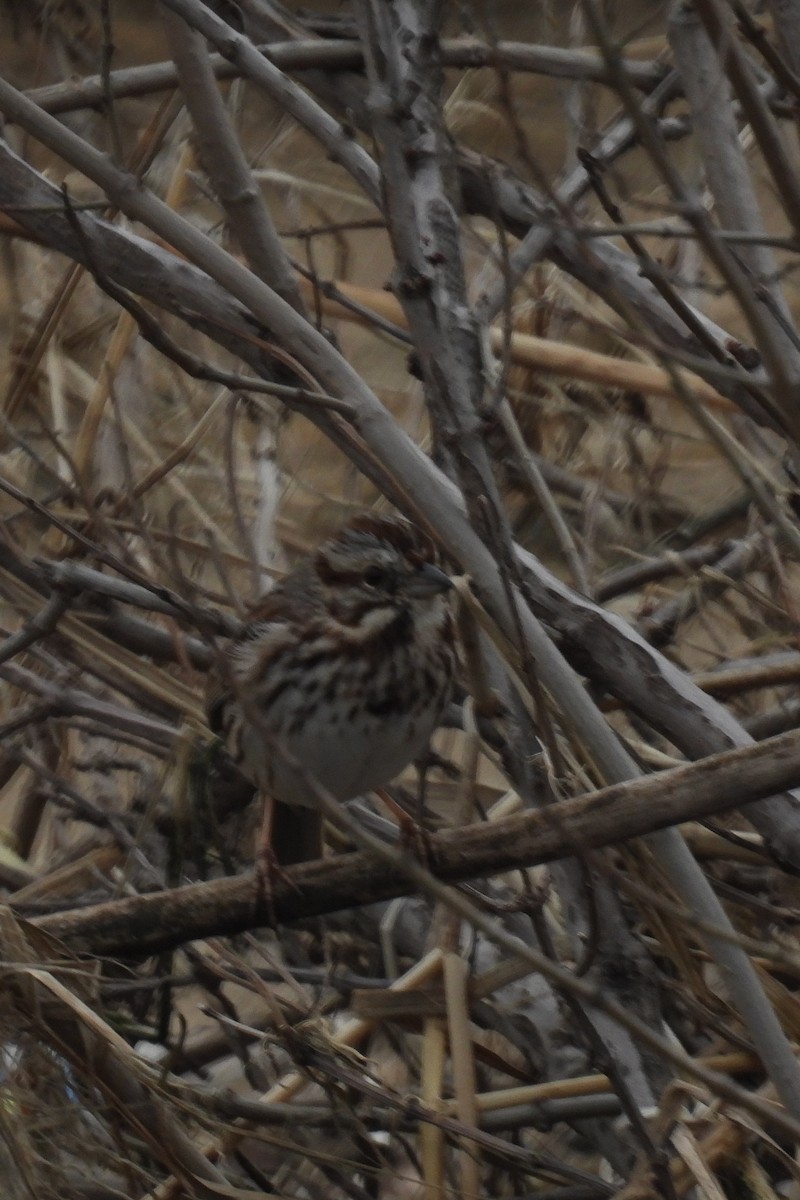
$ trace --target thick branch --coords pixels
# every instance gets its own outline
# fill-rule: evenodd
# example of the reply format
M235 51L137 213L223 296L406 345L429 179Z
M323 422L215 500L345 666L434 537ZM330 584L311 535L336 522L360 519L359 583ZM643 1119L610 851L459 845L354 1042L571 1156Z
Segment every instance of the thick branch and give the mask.
M442 41L442 59L444 66L468 69L485 68L535 73L556 78L608 82L608 69L601 55L593 51L569 50L554 46L505 41L490 46L475 39L459 38ZM160 62L110 72L108 77L95 75L29 90L27 95L48 112L56 114L105 105L110 97L116 99L148 95L176 87L179 81L174 63ZM352 71L363 67L363 49L359 41L311 38L303 41L279 43L258 47L259 53L283 72L315 69ZM635 86L650 89L663 76L663 69L657 62L629 59L624 67ZM240 70L219 53L210 56L210 66L219 80L239 77Z
M430 838L431 863L438 879L456 881L551 861L741 806L771 792L800 783L800 732L794 731L761 743L657 774L605 788L541 810L526 812L492 823L481 823ZM289 869L289 880L275 879L270 901L259 895L253 874L206 883L37 918L33 922L81 953L146 956L200 937L221 936L278 922L286 922L403 895L409 888L401 867L394 870L362 851Z
M167 10L164 19L185 103L194 124L201 163L226 213L230 226L252 270L300 313L304 311L296 279L279 238L266 203L254 178L215 79L205 39L176 15Z

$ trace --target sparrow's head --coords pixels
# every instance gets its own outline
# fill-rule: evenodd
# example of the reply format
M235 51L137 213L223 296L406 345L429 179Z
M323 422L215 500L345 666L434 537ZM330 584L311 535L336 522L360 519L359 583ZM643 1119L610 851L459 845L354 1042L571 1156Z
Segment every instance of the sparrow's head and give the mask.
M450 579L437 563L435 548L428 537L405 521L395 518L364 515L353 519L334 536L323 543L316 552L314 564L324 603L336 620L345 625L359 625L376 633L401 618L421 620L446 611L445 593L452 587Z

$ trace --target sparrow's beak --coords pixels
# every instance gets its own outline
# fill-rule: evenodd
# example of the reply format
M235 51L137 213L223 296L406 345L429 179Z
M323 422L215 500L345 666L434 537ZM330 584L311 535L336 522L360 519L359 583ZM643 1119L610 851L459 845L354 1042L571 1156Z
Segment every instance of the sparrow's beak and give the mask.
M436 566L430 563L426 563L419 568L408 582L407 587L407 593L414 598L423 598L448 590L452 587L452 581L446 573Z

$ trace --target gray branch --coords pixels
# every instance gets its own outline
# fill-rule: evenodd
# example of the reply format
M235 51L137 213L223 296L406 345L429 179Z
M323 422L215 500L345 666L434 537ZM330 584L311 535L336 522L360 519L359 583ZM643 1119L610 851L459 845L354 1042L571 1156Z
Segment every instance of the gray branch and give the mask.
M167 11L164 19L185 103L195 126L200 160L227 215L231 229L255 274L273 287L277 294L299 312L305 311L297 284L264 199L250 169L219 91L210 60L206 41L180 18Z
M348 397L356 411L355 422L361 437L394 484L391 494L408 513L436 530L441 544L474 580L478 592L504 634L514 644L521 633L543 685L557 696L566 722L574 729L602 776L610 781L634 777L639 772L585 692L583 685L544 632L522 596L514 595L516 613L512 611L494 559L465 517L458 494L408 436L404 434L371 391L332 346L295 311L212 242L23 97L4 81L0 81L0 108L106 188L125 213L142 221L204 268L193 276L202 287L190 308L218 339L235 346L236 332L219 330L219 311L208 301L217 289L210 287L208 275L270 329L330 394ZM677 888L703 920L727 933L722 939L708 934L708 943L779 1094L792 1113L800 1115L800 1075L787 1040L745 952L735 942L735 934L725 913L676 830L651 836L654 847ZM175 292L159 293L152 274L142 282L143 260L158 264L163 279L168 255L140 240L126 237L87 213L76 216L83 237L78 236L71 220L58 213L59 194L5 147L0 147L0 205L14 208L15 217L50 243L71 245L74 256L87 260L87 247L82 240L96 234L128 244L128 258L138 258L136 269L122 261L118 285L128 286L135 272L145 293L167 308ZM567 611L593 613L602 630L616 622L563 588ZM343 440L324 412L309 414L340 446ZM638 642L629 629L621 640L635 660ZM245 361L252 362L254 350L243 338ZM40 196L38 212L29 208L35 191ZM190 276L184 263L179 277L186 285ZM541 573L541 567L529 556L522 560ZM742 738L747 737L732 718L727 718ZM640 676L652 687L646 668ZM237 307L228 296L225 308Z
M733 92L724 71L724 62L715 50L697 13L682 0L677 0L671 11L669 34L686 97L691 107L693 128L701 149L703 167L721 225L762 237L766 233L751 176L742 147L733 108ZM756 242L740 246L738 255L752 276L753 285L771 318L769 322L777 353L781 354L796 376L800 370L800 343L788 305L777 280L776 262L770 248Z

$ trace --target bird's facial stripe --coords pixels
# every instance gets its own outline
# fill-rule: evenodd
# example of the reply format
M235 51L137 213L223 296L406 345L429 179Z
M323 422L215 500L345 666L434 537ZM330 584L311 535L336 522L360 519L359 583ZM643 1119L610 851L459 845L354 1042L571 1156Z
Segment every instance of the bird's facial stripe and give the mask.
M388 597L384 603L375 600L357 605L350 605L334 614L342 637L350 644L361 644L381 635L404 614Z
M316 566L318 576L325 585L332 588L342 588L362 585L371 571L380 570L388 574L402 572L404 567L403 559L389 548L372 547L355 553L352 547L336 546L325 548L325 552L318 555Z

